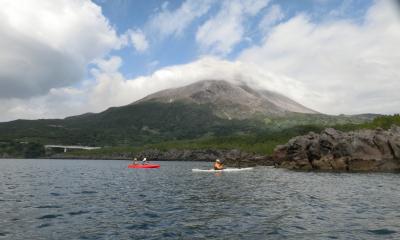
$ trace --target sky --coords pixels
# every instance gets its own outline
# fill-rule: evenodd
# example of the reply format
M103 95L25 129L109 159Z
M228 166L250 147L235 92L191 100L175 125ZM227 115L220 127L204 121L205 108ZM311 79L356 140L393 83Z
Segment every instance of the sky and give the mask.
M0 121L22 119L62 118L88 112L99 112L111 107L129 104L159 90L186 85L200 80L221 79L232 82L245 82L251 87L279 92L308 107L326 114L349 114L372 113L391 114L400 112L400 8L397 0L203 0L144 0L140 1L118 0L0 0Z

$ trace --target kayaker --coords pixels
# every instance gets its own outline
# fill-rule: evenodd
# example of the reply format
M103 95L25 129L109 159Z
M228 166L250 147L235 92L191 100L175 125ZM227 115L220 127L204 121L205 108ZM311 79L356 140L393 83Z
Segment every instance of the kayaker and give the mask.
M217 158L214 164L214 170L222 170L224 168L224 164L218 159Z
M133 164L135 165L138 164L136 156L133 160Z
M142 163L143 165L147 164L147 158L145 158L147 157L143 158Z

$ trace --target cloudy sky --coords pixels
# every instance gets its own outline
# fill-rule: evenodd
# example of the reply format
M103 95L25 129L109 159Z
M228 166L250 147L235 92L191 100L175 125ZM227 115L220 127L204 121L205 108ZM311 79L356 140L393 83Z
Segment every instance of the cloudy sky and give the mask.
M113 106L128 104L150 93L166 88L180 86L204 79L224 79L230 81L244 81L253 87L270 89L282 93L303 104L318 111L329 114L386 113L400 113L400 9L395 0L304 0L300 1L286 0L146 0L140 1L118 0L0 0L0 122L17 119L58 118L89 112L98 112Z

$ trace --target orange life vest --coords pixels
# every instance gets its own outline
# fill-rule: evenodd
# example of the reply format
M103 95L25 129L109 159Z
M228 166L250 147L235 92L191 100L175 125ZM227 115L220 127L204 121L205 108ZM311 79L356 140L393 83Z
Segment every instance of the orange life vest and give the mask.
M223 168L223 164L221 163L216 162L215 164L214 162L214 169L217 170L222 170Z

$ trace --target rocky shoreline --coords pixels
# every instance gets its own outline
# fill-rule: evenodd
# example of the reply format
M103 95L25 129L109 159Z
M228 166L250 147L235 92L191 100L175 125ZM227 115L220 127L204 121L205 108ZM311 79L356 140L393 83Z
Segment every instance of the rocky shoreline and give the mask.
M180 149L171 149L166 151L162 151L158 149L150 149L136 153L120 153L111 155L99 156L75 156L60 154L51 156L50 158L63 159L97 159L120 160L131 160L135 157L142 160L145 156L149 161L206 161L211 162L218 158L223 160L227 166L233 167L262 166L273 166L274 162L271 156L267 156L255 153L250 153L235 149L229 150L207 149L190 150Z
M396 126L392 126L389 130L384 130L380 128L373 130L362 130L350 132L343 132L330 128L324 130L321 134L311 133L291 139L287 144L279 146L275 149L272 158L274 159L276 167L294 170L328 171L351 172L400 172L400 127Z
M263 165L264 166L270 166L274 165L273 159L269 156L253 153L244 152L236 149L230 150L203 149L199 150L181 150L173 149L166 151L161 151L156 149L147 150L133 155L139 159L146 157L151 160L162 159L168 161L190 160L197 161L214 161L218 158L223 160L226 165L239 167Z

